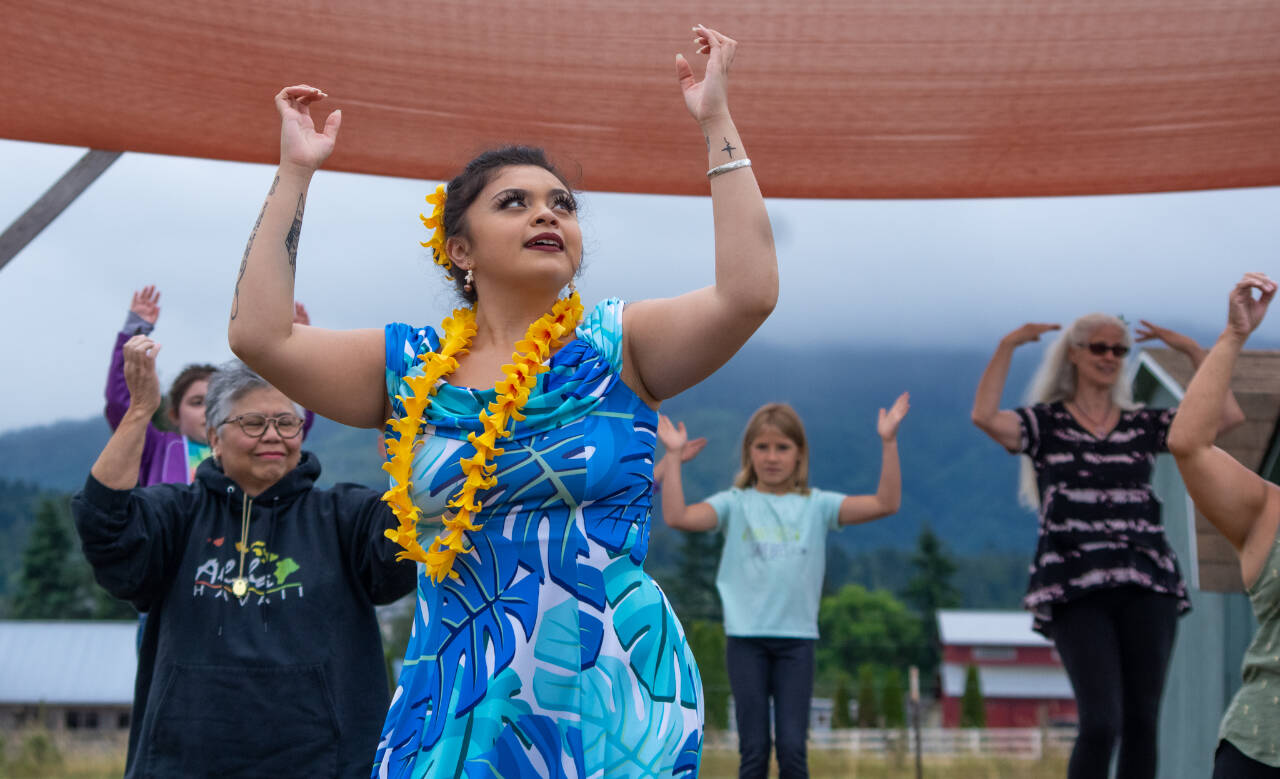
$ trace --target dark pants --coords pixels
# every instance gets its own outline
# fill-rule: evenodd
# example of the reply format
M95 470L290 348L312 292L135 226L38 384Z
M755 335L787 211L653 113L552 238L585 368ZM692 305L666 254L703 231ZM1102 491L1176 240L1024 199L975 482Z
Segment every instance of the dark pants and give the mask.
M1107 777L1116 740L1121 741L1116 775L1125 779L1154 779L1156 775L1156 742L1160 701L1176 630L1177 599L1132 585L1101 590L1053 607L1051 632L1075 693L1079 718L1079 734L1068 766L1068 779L1097 779Z
M770 698L773 703L774 723L780 779L808 779L806 740L814 675L815 640L786 638L745 638L729 636L726 642L726 663L734 701L739 741L739 779L764 779L767 775L771 747L770 726Z
M1280 768L1270 766L1255 760L1240 752L1236 747L1226 740L1221 740L1216 751L1214 767L1213 779L1280 779Z

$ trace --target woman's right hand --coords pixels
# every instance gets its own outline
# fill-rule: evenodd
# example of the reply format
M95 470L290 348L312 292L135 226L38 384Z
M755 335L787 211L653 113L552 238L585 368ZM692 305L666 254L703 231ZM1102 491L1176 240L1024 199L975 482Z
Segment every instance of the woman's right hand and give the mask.
M1277 283L1262 273L1252 272L1246 274L1231 292L1229 298L1228 329L1243 340L1247 338L1260 324L1277 289ZM1259 299L1254 299L1253 293L1256 289L1260 294Z
M156 367L156 358L161 346L146 335L134 335L123 345L124 374L130 395L130 413L143 414L148 420L161 405L161 392Z
M158 319L160 311L158 303L160 294L153 285L148 285L142 289L134 292L129 310L148 323L154 325Z
M305 85L297 85L284 88L275 96L275 103L282 120L281 131L281 166L292 166L311 173L321 166L333 151L341 121L341 110L332 111L326 119L322 132L316 132L314 120L310 113L310 105L327 97L326 93L316 88Z
M1054 323L1027 323L1004 336L1002 343L1014 347L1034 341L1038 341L1044 333L1060 329L1061 325Z

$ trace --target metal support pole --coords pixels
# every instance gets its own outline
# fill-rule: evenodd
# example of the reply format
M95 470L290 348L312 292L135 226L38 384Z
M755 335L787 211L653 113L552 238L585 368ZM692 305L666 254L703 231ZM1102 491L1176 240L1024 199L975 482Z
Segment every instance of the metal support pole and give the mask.
M118 151L89 150L25 212L15 220L0 236L0 270L24 248L112 164L123 153Z

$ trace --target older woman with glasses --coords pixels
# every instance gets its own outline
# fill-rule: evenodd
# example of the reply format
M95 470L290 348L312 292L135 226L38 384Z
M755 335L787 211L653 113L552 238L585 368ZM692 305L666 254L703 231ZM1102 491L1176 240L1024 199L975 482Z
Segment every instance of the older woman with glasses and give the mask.
M205 408L212 457L199 466L193 484L136 485L148 422L161 401L154 361L159 345L140 334L124 344L124 371L132 402L73 503L77 527L97 580L112 594L150 612L139 658L126 776L254 775L367 776L389 695L375 605L389 603L414 589L416 570L397 561L381 534L397 522L375 491L352 484L317 490L320 463L300 448L303 420L298 406L240 362L227 363L210 378Z
M1029 323L1004 336L980 381L971 417L977 426L1012 453L1025 454L1020 495L1026 505L1039 510L1039 538L1024 606L1035 614L1035 629L1053 640L1074 688L1079 716L1079 733L1068 768L1068 779L1107 776L1116 740L1120 741L1118 776L1136 779L1155 779L1158 710L1178 616L1190 609L1185 586L1161 524L1160 506L1149 482L1156 455L1167 450L1167 434L1176 409L1147 409L1134 404L1124 360L1132 345L1126 322L1105 314L1091 314L1076 320L1046 353L1028 394L1030 406L1001 411L1000 400L1014 349L1060 327L1054 324ZM1188 337L1143 321L1138 341L1157 339L1184 354L1198 367L1207 353ZM1243 421L1243 414L1232 396L1227 398L1223 429Z

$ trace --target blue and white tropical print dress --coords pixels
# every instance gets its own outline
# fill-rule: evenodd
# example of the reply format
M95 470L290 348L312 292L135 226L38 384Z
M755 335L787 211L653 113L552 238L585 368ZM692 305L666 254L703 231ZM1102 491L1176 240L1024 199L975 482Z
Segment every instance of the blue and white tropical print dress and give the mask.
M481 494L483 529L469 535L473 553L456 558L453 570L461 576L436 585L420 572L413 632L376 755L374 777L696 777L701 753L703 712L700 677L683 631L662 591L643 570L649 535L656 415L620 379L622 302L609 299L589 312L569 343L555 354L524 409L526 420L514 423L497 464L498 486ZM414 459L414 500L427 516L438 516L463 479L458 460L472 449L465 435L481 430L476 416L496 394L442 383L427 412L425 440ZM387 388L398 416L404 412L395 395L408 393L402 377L422 373L418 354L439 347L434 330L387 325ZM423 522L419 529L425 547L437 526Z

